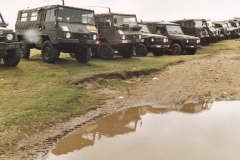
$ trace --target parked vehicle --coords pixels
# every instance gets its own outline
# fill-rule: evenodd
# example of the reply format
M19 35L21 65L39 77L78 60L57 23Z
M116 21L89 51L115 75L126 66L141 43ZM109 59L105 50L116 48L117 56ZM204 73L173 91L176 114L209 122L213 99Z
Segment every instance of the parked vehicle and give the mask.
M96 23L99 34L99 39L101 43L98 48L99 49L94 49L92 50L94 58L95 57L97 57L105 60L109 60L113 58L115 50L116 52L117 50L119 54L124 58L131 58L133 54L133 47L138 45L138 44L143 42L142 35L141 31L140 33L141 28L138 24L137 22L137 18L135 14L131 14L113 13L109 12L109 13L96 14Z
M146 24L142 23L139 23L139 27L140 26L143 28L140 30L142 34L142 38L144 39L144 42L137 45L135 49L136 55L137 56L145 56L150 52L152 52L154 56L162 56L165 52L165 50L169 47L168 40L167 36L160 35L156 34L151 34Z
M212 25L212 21L209 19L202 19L203 25L203 26L208 32L210 40L210 43L215 43L219 41L220 40L224 39L224 35L222 34L220 34L220 29L217 29Z
M142 23L146 24L151 33L154 34L164 35L168 37L169 44L169 48L168 49L171 53L173 55L179 55L184 53L182 52L186 51L187 54L192 55L196 53L197 49L201 47L200 42L200 38L194 36L186 35L183 32L179 24L170 22L165 22L161 21L163 22L144 22Z
M8 23L4 21L4 20L1 13L0 14L0 63L2 58L4 63L7 66L15 66L19 64L20 60L19 44L16 33L11 29L5 29L8 25Z
M203 27L203 23L202 19L185 19L181 20L177 20L172 22L177 23L180 25L182 29L184 34L189 35L196 36L194 37L199 37L201 40L201 44L202 46L209 45L210 41L209 35L207 30Z
M95 26L95 15L93 10L78 8L69 6L59 5L48 5L50 6L45 6L31 9L21 10L18 13L15 29L16 30L18 39L20 43L20 47L22 52L22 57L28 59L30 56L30 49L34 48L42 51L41 52L43 61L49 63L53 63L59 58L60 52L65 53L74 53L77 61L84 63L88 62L91 56L91 48L97 48L99 44L98 37L98 32Z
M240 28L239 21L235 19L232 19L228 20L228 25L233 28L235 29L236 33L236 38L239 38L240 36Z
M213 24L215 28L219 28L220 29L222 34L224 34L225 38L225 39L229 39L236 38L236 30L233 28L229 27L226 21L214 21Z

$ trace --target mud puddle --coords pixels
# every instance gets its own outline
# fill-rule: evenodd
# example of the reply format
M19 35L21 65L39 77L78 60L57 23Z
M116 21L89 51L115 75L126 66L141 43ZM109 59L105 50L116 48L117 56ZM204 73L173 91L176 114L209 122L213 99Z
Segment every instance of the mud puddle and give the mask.
M47 160L64 160L68 159L75 160L81 159L88 160L144 160L166 159L177 160L182 159L186 160L203 159L208 160L216 159L220 160L233 159L239 159L240 155L240 126L240 101L222 102L210 102L202 101L197 103L189 103L175 110L163 108L154 108L150 106L135 107L124 110L103 118L83 128L78 129L59 141L45 158Z

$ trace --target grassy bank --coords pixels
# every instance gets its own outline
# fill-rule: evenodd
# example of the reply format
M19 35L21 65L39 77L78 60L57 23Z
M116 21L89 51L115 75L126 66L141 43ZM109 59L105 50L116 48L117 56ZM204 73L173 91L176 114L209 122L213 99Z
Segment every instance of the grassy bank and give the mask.
M13 68L6 67L0 62L0 96L0 156L5 150L10 150L17 144L18 140L46 127L54 122L84 113L101 105L107 97L101 96L88 91L83 84L85 82L91 82L94 80L98 85L90 90L96 90L100 88L106 87L110 89L115 89L135 84L129 84L118 79L112 79L114 77L118 77L118 75L123 75L123 77L129 77L138 75L152 73L147 76L151 76L155 71L167 68L167 65L181 61L186 61L201 58L207 55L238 53L240 52L240 41L232 40L226 40L205 46L198 50L196 55L188 56L189 55L175 56L171 56L167 55L159 57L154 57L151 53L146 57L135 57L128 59L124 59L116 55L113 60L108 61L97 59L91 59L88 63L84 64L77 63L75 59L66 54L61 54L60 59L54 64L48 64L43 62L40 55L40 51L35 50L31 50L31 56L29 60L22 59L18 66ZM108 77L112 78L108 81L103 81Z

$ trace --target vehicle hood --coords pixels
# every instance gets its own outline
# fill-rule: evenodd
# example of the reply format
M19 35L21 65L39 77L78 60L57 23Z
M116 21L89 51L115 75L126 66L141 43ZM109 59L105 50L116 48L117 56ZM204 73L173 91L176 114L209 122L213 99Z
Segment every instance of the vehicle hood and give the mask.
M142 37L145 38L153 37L158 38L168 38L166 36L162 35L155 34L147 33L142 33Z
M169 38L174 39L200 39L197 37L188 35L178 34L169 34Z
M13 30L11 29L7 29L0 27L0 31L3 31L1 32L6 33L13 32Z

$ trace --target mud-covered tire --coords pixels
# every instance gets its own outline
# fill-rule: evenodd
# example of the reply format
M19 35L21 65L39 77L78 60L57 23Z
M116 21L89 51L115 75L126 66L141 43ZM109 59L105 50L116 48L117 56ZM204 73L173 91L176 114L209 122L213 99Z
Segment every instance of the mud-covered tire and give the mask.
M171 47L171 54L174 55L178 55L182 54L183 50L181 45L178 43L174 43Z
M51 42L48 40L44 42L42 48L41 53L42 51L42 58L44 62L50 63L54 63L58 58L58 54L59 52L57 48L53 45L52 46Z
M21 54L19 49L14 50L8 51L8 55L6 55L3 59L4 64L7 66L17 66L15 65L19 64L21 58Z
M21 40L20 43L20 51L21 53L20 54L21 58L29 59L30 55L30 48L26 41L25 40Z
M105 42L101 44L100 45L98 49L98 54L99 58L106 60L111 60L113 58L114 54L114 49L107 43Z
M197 49L195 48L188 48L190 49L186 49L186 53L189 55L194 55L196 53Z
M143 57L147 56L148 52L148 51L147 47L143 44L138 44L135 48L135 52L137 57Z
M91 48L84 48L86 49L81 49L83 50L79 51L74 52L76 60L78 61L76 62L82 63L86 63L90 60L92 52L91 54Z
M164 55L166 50L164 49L160 50L152 51L153 55L156 56L163 56Z
M118 51L120 55L124 58L131 58L133 54L133 49L131 48L127 48L129 49L123 49Z

